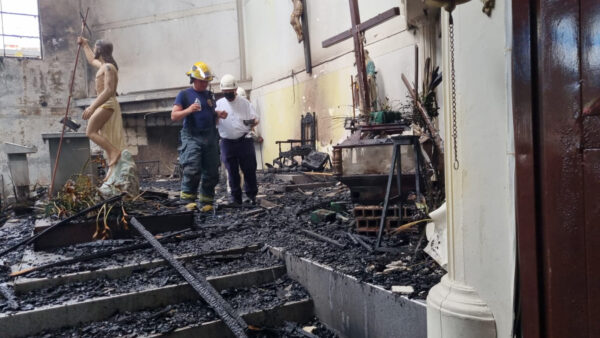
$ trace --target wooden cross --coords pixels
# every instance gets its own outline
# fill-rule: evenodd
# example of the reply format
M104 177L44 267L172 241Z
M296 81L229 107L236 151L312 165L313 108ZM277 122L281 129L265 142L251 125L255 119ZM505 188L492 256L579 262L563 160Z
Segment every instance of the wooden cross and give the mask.
M361 34L367 30L376 26L396 16L400 15L400 9L395 7L380 14L362 23L360 21L359 7L357 0L349 0L352 28L335 36L325 40L322 43L322 47L326 48L345 40L353 36L354 42L354 50L358 77L359 85L359 94L361 98L361 111L367 115L370 104L365 65L365 58L364 47L361 38Z
M312 73L312 69L311 52L310 47L309 34L307 14L307 1L303 1L302 26L303 40L305 59L305 69L308 74Z

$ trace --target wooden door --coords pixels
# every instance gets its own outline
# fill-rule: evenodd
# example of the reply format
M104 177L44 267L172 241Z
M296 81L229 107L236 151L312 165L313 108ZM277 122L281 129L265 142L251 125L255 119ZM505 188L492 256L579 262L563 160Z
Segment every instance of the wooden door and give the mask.
M584 108L600 97L600 0L513 0L513 103L515 134L516 166L518 257L523 332L525 337L600 337L600 108L584 114Z

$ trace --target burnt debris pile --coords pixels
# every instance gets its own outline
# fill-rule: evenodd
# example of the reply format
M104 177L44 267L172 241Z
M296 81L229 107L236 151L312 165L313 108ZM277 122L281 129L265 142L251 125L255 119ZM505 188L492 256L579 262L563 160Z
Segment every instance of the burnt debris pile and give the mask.
M115 203L107 222L117 222L123 229L118 231L110 223L111 233L104 240L92 239L102 217L89 215L65 225L58 234L43 236L0 257L0 326L7 328L11 336L122 336L157 335L176 332L190 335L211 337L215 334L262 337L335 337L316 317L310 294L287 274L285 262L273 250L278 250L319 263L364 282L378 285L411 298L425 299L430 288L438 282L445 271L424 252L424 223L394 232L401 224L386 225L380 246L391 250L377 250L377 233L361 229L360 217L377 217L356 213L362 207L354 203L347 187L325 173L260 173L257 204L226 205L226 187L222 184L217 187L217 201L211 212L189 211L177 199L179 184L176 180L149 180L142 183L146 197ZM10 219L0 230L0 251L12 247L57 222L52 220L43 225L37 215L32 214ZM405 208L397 214L405 223L423 218L416 208ZM154 244L139 236L132 224L134 218L155 238ZM187 272L196 280L209 286L205 294L199 293L182 270ZM236 333L235 325L244 329ZM206 301L207 295L216 302Z

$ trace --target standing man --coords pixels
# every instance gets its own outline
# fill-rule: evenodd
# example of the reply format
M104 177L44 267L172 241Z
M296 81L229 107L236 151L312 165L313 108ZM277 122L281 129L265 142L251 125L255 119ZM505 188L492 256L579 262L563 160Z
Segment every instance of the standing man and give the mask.
M225 120L219 120L217 126L221 139L221 158L228 172L228 181L231 192L231 202L234 204L242 204L242 191L240 185L240 168L244 176L244 192L251 203L254 204L256 196L258 192L256 176L257 163L254 148L253 140L249 134L252 128L258 124L258 118L254 109L249 101L244 98L237 95L236 91L238 87L235 78L228 74L223 76L220 82L220 87L225 97L218 100L216 110L227 114L228 118Z
M219 155L218 150L218 136L216 128L216 121L220 118L225 120L227 113L222 111L218 116L215 110L214 94L207 88L213 76L208 66L203 62L196 62L186 74L189 76L191 87L180 92L176 97L170 118L174 121L183 120L183 126L181 130L181 145L179 157L180 164L183 169L180 197L182 201L192 203L198 198L201 205L200 210L204 212L212 210L215 187L218 182ZM196 194L201 181L201 190L200 197Z

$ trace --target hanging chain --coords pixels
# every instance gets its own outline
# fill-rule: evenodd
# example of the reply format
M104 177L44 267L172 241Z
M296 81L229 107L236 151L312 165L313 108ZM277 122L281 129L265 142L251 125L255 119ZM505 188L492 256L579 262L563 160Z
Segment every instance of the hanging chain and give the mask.
M452 113L452 135L453 141L454 155L453 168L457 171L459 167L458 154L457 138L458 134L457 130L456 103L456 88L455 71L454 48L454 31L453 18L451 13L449 13L449 32L450 46L451 80L451 87Z

